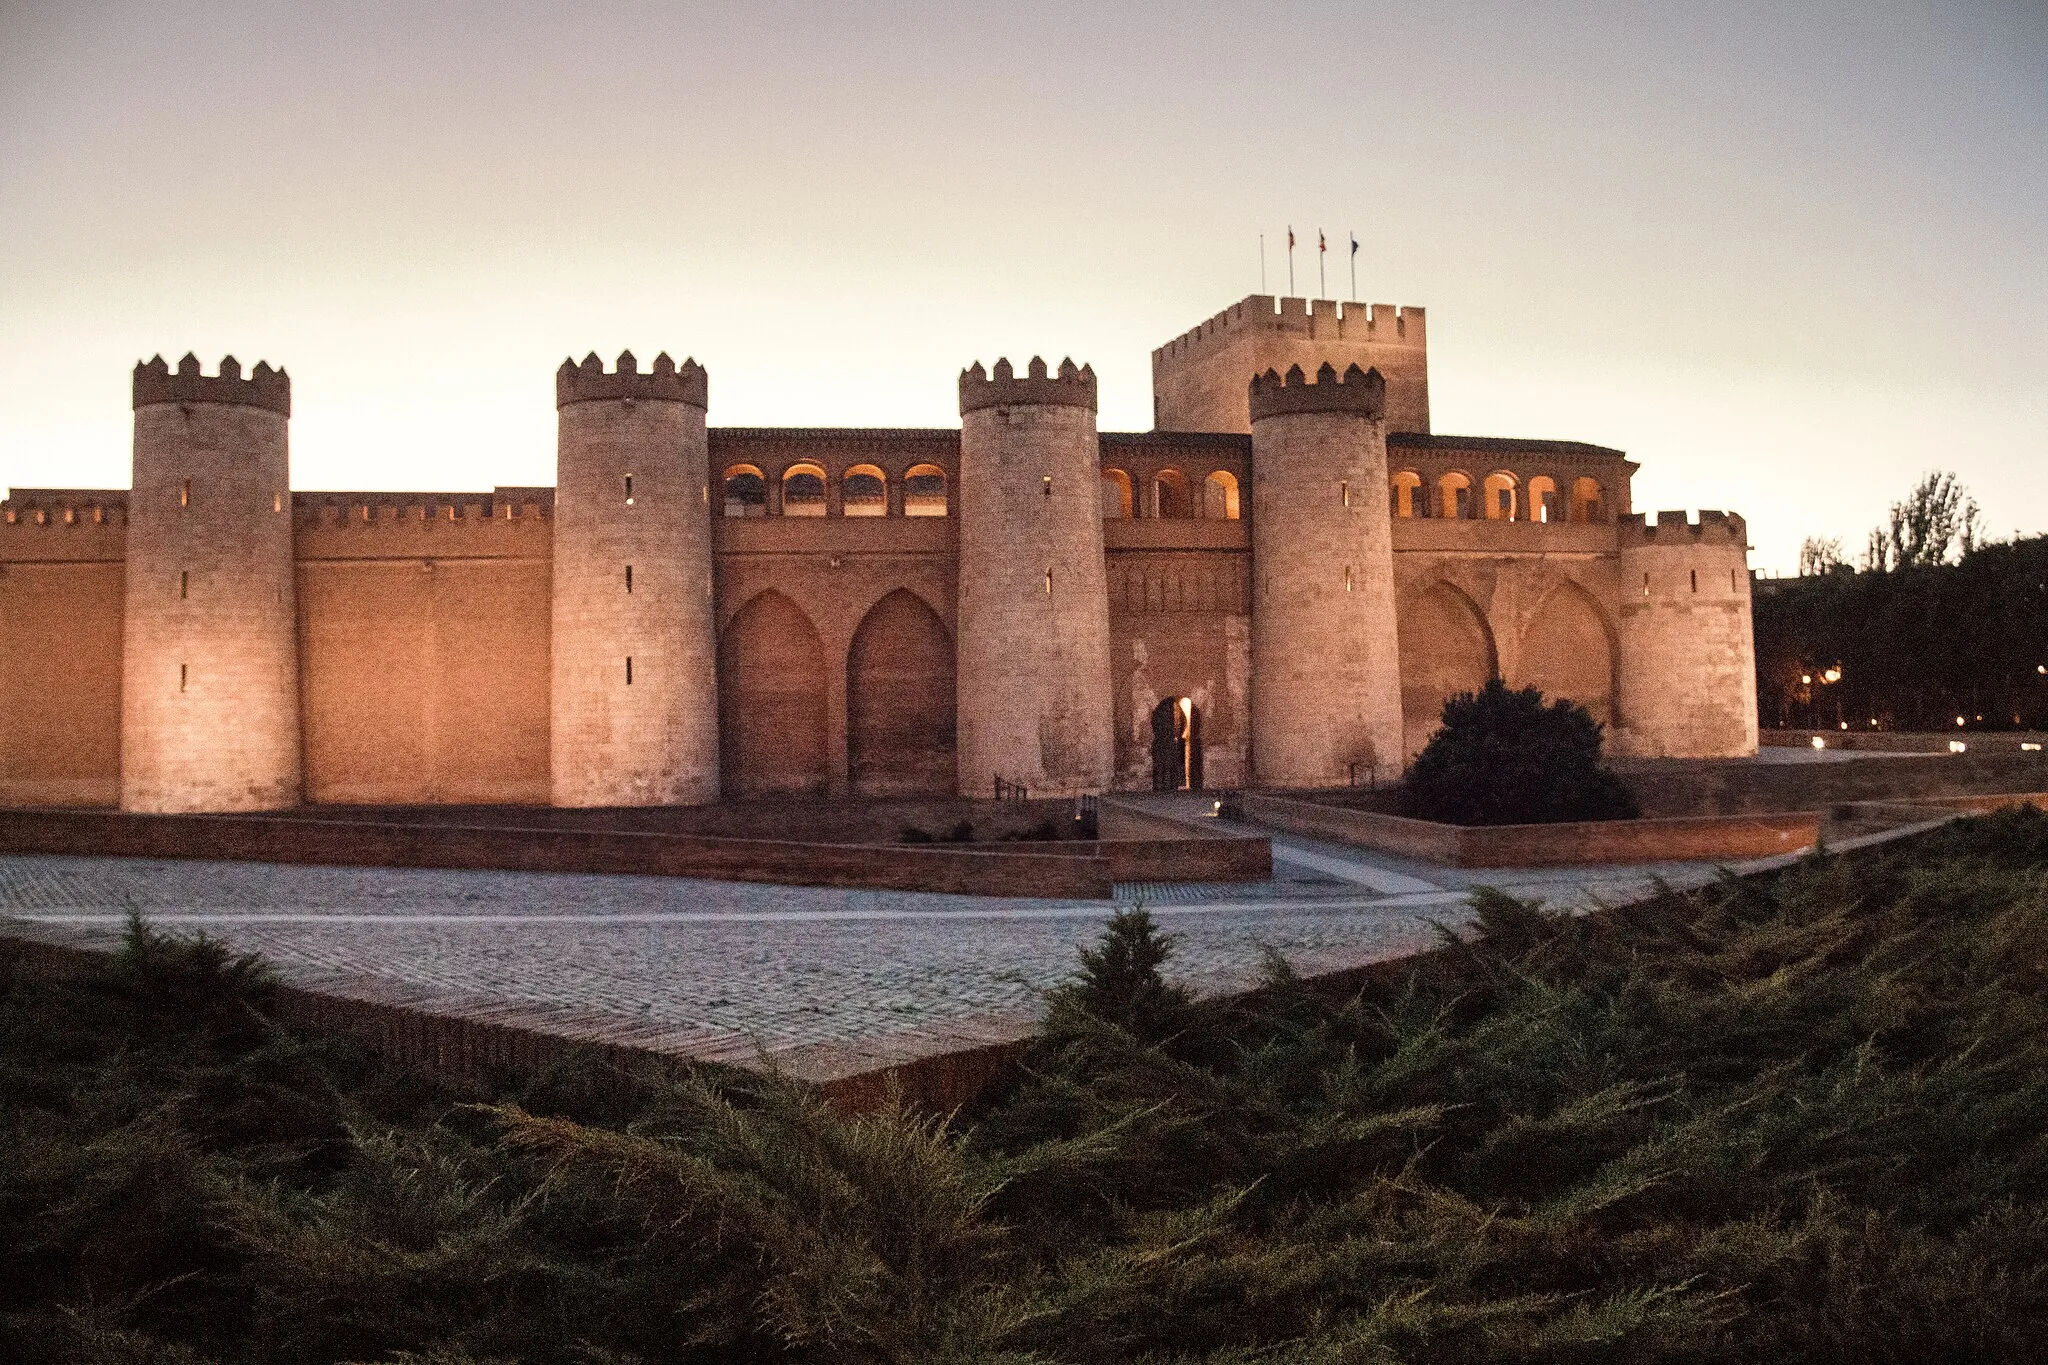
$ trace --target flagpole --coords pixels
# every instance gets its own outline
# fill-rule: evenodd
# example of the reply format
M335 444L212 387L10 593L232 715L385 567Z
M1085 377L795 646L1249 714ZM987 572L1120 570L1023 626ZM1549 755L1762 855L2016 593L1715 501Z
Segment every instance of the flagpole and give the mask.
M1295 235L1290 224L1288 230L1288 297L1294 297L1296 293L1294 263Z
M1327 296L1326 273L1326 237L1322 229L1318 229L1319 242L1318 249L1319 298Z
M1358 291L1356 281L1356 263L1358 251L1358 246L1355 231L1349 233L1350 247L1349 257L1350 261L1350 278L1351 284L1350 297L1353 302L1358 299Z

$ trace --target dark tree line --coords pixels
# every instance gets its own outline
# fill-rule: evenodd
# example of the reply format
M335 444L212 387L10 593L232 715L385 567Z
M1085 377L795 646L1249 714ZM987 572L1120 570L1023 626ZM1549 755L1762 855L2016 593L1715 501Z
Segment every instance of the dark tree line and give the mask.
M1887 525L1872 532L1860 573L1842 563L1839 542L1810 540L1802 548L1800 578L1757 584L1755 622L1760 720L1765 727L1928 730L1957 728L1999 730L2048 728L2048 536L1987 543L1978 533L1977 508L1950 474L1928 475L1904 502L1893 505Z

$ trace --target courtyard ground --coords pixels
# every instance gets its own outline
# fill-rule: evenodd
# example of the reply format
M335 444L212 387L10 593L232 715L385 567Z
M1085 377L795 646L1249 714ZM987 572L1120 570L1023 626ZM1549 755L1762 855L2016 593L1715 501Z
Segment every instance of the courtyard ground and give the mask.
M932 1039L916 1051L943 1050L949 1037L980 1041L1023 1033L1038 1015L1041 992L1072 972L1077 947L1093 941L1117 906L1143 902L1180 941L1176 972L1208 992L1251 983L1268 949L1307 975L1405 954L1431 943L1435 925L1466 922L1471 888L1484 884L1564 908L1620 903L1652 893L1658 881L1684 888L1717 876L1711 864L1474 871L1440 867L1291 836L1274 836L1275 880L1250 885L1125 885L1112 902L1017 899L728 883L653 877L353 868L48 856L0 856L0 929L43 940L113 947L131 909L162 930L201 932L269 960L285 981L344 996L475 1015L571 1036L616 1040L692 1057L740 1063L921 1033Z

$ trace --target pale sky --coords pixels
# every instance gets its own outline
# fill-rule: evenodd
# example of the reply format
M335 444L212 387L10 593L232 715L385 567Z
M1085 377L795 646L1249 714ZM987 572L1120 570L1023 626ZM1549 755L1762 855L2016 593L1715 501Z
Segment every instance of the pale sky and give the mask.
M1104 430L1149 427L1149 350L1259 287L1258 235L1265 232L1271 292L1285 292L1284 230L1331 236L1329 296L1350 294L1341 244L1358 232L1361 296L1429 309L1434 429L1441 433L1567 438L1620 446L1639 462L1637 509L1723 507L1748 517L1758 566L1789 572L1803 534L1862 535L1925 469L1954 469L2000 534L2048 531L2048 4L2041 0L1423 4L626 4L102 3L0 0L0 486L126 486L131 365L155 353L270 360L292 372L294 484L302 488L479 488L553 480L552 370L566 354L694 355L709 367L714 425L956 425L956 372L977 358L1073 355L1100 373ZM1300 293L1318 292L1311 248L1296 253Z

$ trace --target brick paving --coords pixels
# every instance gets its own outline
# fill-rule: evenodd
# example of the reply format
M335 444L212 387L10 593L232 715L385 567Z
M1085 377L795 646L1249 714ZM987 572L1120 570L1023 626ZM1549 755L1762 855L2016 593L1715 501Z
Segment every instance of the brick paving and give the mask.
M1217 990L1248 981L1269 949L1307 973L1414 950L1431 942L1433 922L1464 923L1472 875L1290 837L1275 840L1277 881L1249 886L1129 886L1111 904L776 886L649 877L345 868L51 856L0 856L0 926L42 937L111 945L131 909L168 931L201 931L269 959L287 981L365 997L391 992L469 1006L498 1001L612 1021L636 1034L691 1039L691 1053L766 1053L943 1028L982 1016L1030 1016L1117 905L1143 901L1181 942L1172 966L1195 985ZM1648 892L1652 873L1684 885L1712 875L1698 864L1493 874L1483 880L1558 903L1612 902Z

